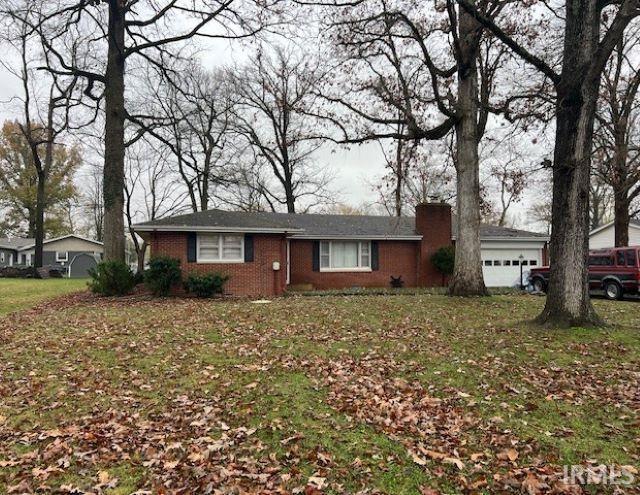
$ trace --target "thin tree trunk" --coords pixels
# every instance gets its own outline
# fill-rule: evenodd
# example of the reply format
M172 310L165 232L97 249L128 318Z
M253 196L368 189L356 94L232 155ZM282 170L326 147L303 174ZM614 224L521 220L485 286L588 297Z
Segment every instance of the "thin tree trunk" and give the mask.
M295 204L296 199L293 191L292 178L290 174L286 174L286 180L284 185L287 210L288 213L296 213Z
M106 77L105 102L106 123L105 128L105 155L103 189L105 210L104 215L104 252L106 260L125 261L124 208L124 160L125 156L124 127L125 118L124 93L125 49L124 45L125 31L124 6L123 0L109 0L109 38Z
M45 191L46 181L46 177L44 171L38 171L37 191L36 196L35 232L35 240L34 261L33 263L36 268L41 268L43 265L43 258L44 228L44 213L46 197Z
M397 140L396 167L396 175L395 200L395 213L398 218L402 215L402 198L403 176L403 159L402 161L403 154L402 152L403 148L403 144L402 140Z
M458 120L456 127L457 156L456 160L457 180L457 229L454 272L449 285L449 294L455 296L483 296L488 294L483 277L481 258L480 225L480 200L478 138L478 75L476 57L478 46L478 24L467 12L460 10L459 21L460 59L458 63Z
M144 272L145 258L146 252L148 245L145 239L143 241L137 253L137 273L141 274Z

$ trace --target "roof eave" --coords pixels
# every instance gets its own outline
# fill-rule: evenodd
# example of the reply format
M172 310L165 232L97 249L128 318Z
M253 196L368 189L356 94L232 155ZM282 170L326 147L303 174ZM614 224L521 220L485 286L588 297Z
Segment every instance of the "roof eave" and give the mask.
M55 238L46 240L43 241L43 245L53 242L65 239L71 237L77 238L82 240L102 246L104 246L104 243L99 241L87 238L73 234L69 234ZM13 249L17 251L21 251L31 249L35 247L35 243L32 244L21 246Z
M198 232L221 233L283 233L283 234L299 232L304 232L304 229L286 228L245 227L199 226L171 225L132 225L133 230L137 232Z
M336 235L334 234L318 235L297 234L288 237L291 239L298 240L377 240L392 240L419 241L423 239L423 236L416 235L414 236L406 236L396 235L392 236L370 235Z
M482 236L480 240L483 241L505 241L528 242L534 241L541 242L549 242L550 238L548 237L527 237L523 236L513 237L491 236ZM452 236L452 240L456 240L458 236Z

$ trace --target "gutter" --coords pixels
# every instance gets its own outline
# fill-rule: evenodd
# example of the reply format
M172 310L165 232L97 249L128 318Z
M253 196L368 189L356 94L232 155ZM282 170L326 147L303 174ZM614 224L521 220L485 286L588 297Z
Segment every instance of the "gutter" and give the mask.
M242 228L238 227L199 226L188 226L180 225L176 226L166 225L159 226L141 225L133 225L132 227L134 231L139 232L200 232L223 233L281 233L283 234L299 232L305 232L301 229L269 228L249 227Z
M423 240L423 236L381 236L359 235L307 235L304 234L300 235L295 235L289 236L289 239L298 240L381 240L386 241L396 240L419 241Z
M481 237L480 240L483 241L500 241L507 242L505 241L524 242L549 242L551 238L547 237L497 237ZM458 236L452 236L452 240L456 240Z

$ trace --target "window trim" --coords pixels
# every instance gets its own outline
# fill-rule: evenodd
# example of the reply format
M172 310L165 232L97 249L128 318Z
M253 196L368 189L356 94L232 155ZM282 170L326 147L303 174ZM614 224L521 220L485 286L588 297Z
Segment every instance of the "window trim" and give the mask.
M56 253L55 257L56 263L65 263L69 261L69 252L67 251L56 251ZM66 257L62 258L59 255L64 253Z
M352 240L347 239L343 240L321 240L318 253L319 259L319 271L326 273L350 273L368 273L373 271L372 266L372 242L369 240ZM355 242L358 247L358 252L357 257L358 263L358 267L348 267L332 268L332 246L334 242L345 243ZM325 243L329 245L329 267L322 267L322 245ZM368 250L369 266L362 266L362 244L368 244Z
M244 235L235 233L198 233L196 236L196 263L201 264L236 264L245 263L245 240ZM222 256L223 250L223 238L226 236L240 237L241 241L241 251L239 259L224 259L220 258L216 259L203 259L200 255L200 241L203 236L209 237L213 237L215 236L219 238L218 244L219 256Z

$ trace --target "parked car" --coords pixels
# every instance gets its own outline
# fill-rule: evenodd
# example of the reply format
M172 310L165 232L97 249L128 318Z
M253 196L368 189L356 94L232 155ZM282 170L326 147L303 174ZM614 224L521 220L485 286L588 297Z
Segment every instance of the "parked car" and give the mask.
M590 290L603 290L606 298L612 300L620 299L626 294L638 294L640 290L640 246L625 247L595 250L589 252L589 284ZM550 271L549 267L531 268L529 282L535 291L547 292Z

